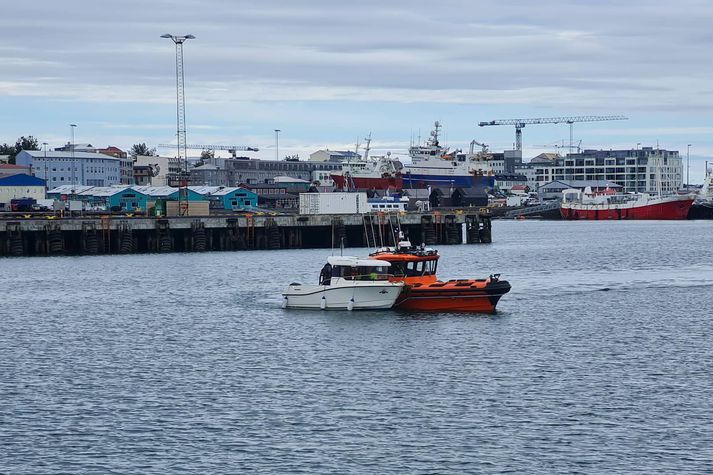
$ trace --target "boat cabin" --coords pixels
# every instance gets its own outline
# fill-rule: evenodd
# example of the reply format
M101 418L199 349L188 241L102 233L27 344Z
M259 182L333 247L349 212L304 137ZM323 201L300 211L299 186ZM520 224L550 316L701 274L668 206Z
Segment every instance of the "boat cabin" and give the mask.
M408 283L428 283L437 281L436 273L439 255L434 249L412 247L406 240L407 247L400 244L398 248L384 248L370 255L374 259L389 262L391 266L392 280L404 281Z
M391 264L388 262L369 259L361 259L349 256L330 256L322 269L320 276L320 285L333 285L333 279L341 279L355 281L388 281L390 276L390 270Z

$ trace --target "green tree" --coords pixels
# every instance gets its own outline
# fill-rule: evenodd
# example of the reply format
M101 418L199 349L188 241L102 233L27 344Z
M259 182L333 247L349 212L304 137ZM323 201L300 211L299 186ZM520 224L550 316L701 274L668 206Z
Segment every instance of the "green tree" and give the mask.
M22 150L40 150L39 145L38 139L32 136L25 137L23 135L21 138L17 139L15 147L18 154Z
M7 144L8 143L3 143L0 147L0 155L6 155L14 157L15 151L15 147Z
M215 156L215 152L211 150L204 150L201 152L201 156L200 158L196 164L196 166L200 166L205 164L206 162L209 163L213 160Z
M0 146L0 155L8 155L8 163L15 164L15 156L23 150L39 150L39 143L37 139L31 135L27 137L23 136L17 139L14 146L9 145L6 143Z
M156 156L156 148L150 148L144 143L137 143L132 146L129 153L131 158L135 161L138 155L147 156Z

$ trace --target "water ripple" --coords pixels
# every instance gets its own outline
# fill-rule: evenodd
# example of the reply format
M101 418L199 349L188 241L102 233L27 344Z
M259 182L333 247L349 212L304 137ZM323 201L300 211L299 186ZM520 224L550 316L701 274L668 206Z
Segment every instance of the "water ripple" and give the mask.
M491 473L710 473L713 469L713 383L713 355L709 309L713 307L713 265L708 247L710 223L551 223L531 222L495 222L495 243L487 246L443 246L442 277L479 277L498 272L514 286L493 315L287 311L280 308L279 292L288 281L314 282L325 254L322 250L197 254L14 259L0 260L0 284L4 290L0 319L0 473Z

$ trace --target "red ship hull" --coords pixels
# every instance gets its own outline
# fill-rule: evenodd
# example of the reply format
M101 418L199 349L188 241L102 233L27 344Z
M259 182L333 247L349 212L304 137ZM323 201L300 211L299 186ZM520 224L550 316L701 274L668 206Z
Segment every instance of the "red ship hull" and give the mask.
M352 176L349 180L348 184L343 175L338 175L334 174L330 176L334 181L339 190L347 189L370 190L368 189L387 190L385 189L399 190L403 189L403 181L401 176L373 177L360 177Z
M593 206L572 204L566 205L563 204L560 210L562 217L567 220L679 220L686 219L689 211L693 203L693 199L686 198L679 200L673 200L636 206L619 206L615 205L603 206Z

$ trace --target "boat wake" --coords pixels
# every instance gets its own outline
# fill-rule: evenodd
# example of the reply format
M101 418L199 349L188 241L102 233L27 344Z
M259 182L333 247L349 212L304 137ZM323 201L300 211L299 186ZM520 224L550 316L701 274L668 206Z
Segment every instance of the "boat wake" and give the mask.
M611 292L650 289L691 288L706 288L713 287L713 266L690 266L681 268L665 269L648 269L621 271L603 271L594 272L590 271L573 273L562 273L556 276L548 275L541 278L525 279L521 282L516 276L510 276L510 281L514 284L511 293L513 298L537 295L574 294L592 292Z

